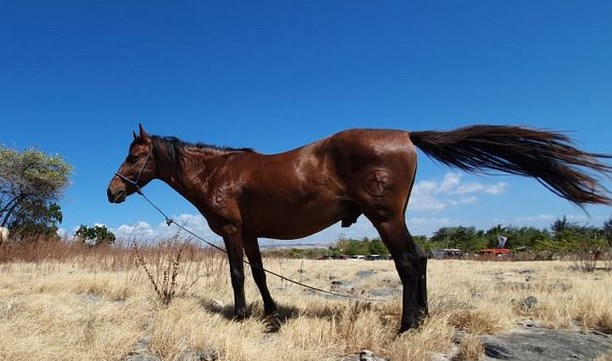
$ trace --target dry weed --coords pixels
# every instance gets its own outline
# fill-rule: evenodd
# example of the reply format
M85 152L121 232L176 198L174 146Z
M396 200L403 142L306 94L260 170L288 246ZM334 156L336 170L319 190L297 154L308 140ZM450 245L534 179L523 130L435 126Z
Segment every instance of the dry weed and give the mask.
M0 356L1 360L118 360L129 352L139 340L148 339L150 351L165 360L173 360L186 349L212 349L217 351L223 360L336 360L364 349L371 349L378 355L393 360L427 360L437 353L450 351L455 330L462 329L474 335L503 332L525 316L555 328L570 328L576 325L608 332L612 327L612 316L609 306L612 301L612 274L608 272L579 273L570 270L571 262L519 262L431 261L428 274L430 315L419 329L396 336L401 310L401 294L393 294L374 303L357 303L316 293L268 276L270 291L279 304L279 331L270 334L262 318L260 295L248 271L245 289L252 316L241 322L232 319L233 295L225 256L184 249L182 254L192 267L178 267L176 280L197 280L190 289L174 299L168 307L156 307L147 276L137 265L132 255L105 249L98 254L79 248L72 257L60 252L62 258L36 262L12 261L0 265ZM266 266L276 272L323 289L330 289L332 280L350 281L350 288L340 291L360 296L379 288L400 289L393 262L288 260L265 260ZM478 343L467 338L461 352L463 359L478 359ZM520 301L531 296L537 299L536 307L526 309L520 308ZM156 250L143 250L149 257Z
M408 331L398 337L389 339L386 354L390 360L428 360L436 353L445 352L449 350L452 344L452 337L454 333L453 327L448 324L447 320L443 317L427 319L419 329Z
M470 335L466 335L461 341L459 345L458 351L452 361L479 361L484 359L484 347L481 342L478 336Z
M612 351L608 353L603 355L598 356L594 361L612 361Z

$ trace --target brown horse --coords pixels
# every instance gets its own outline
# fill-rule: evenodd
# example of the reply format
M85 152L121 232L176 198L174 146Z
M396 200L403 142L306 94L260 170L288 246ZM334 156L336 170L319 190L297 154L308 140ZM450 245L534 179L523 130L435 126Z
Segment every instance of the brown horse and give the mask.
M135 134L126 159L110 182L107 192L110 203L119 203L154 179L161 179L197 207L208 222L212 230L223 238L228 254L234 296L235 316L245 317L246 307L244 287L243 250L251 265L254 279L261 293L266 315L275 314L276 306L268 290L257 238L294 239L313 234L337 222L348 228L362 213L371 221L391 254L403 286L403 308L400 331L415 327L428 312L426 281L426 257L413 240L405 224L405 212L414 181L417 164L416 146L436 160L468 171L491 170L534 177L554 193L578 205L612 203L607 190L601 186L595 174L610 175L612 168L599 160L612 156L584 152L574 147L572 141L562 134L513 126L476 125L446 132L430 131L410 132L395 130L347 130L297 149L275 155L263 155L248 149L221 148L202 144L190 144L173 137L150 136L140 125L140 134Z

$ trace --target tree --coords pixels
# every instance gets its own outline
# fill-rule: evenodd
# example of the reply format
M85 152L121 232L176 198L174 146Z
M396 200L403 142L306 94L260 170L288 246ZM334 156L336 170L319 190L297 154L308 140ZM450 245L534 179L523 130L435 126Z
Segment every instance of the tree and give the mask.
M556 220L551 227L554 234L553 240L558 243L560 249L567 252L578 251L582 252L586 250L598 250L605 247L605 228L601 229L593 226L582 226L575 222L569 222L565 216L564 217Z
M460 227L443 227L434 233L430 239L428 249L443 248L457 248L466 251L475 251L487 247L489 241L483 230L478 230L474 227Z
M9 227L14 233L18 234L21 239L37 240L40 238L47 240L58 240L59 236L57 235L58 227L57 225L63 221L63 215L60 206L54 202L47 205L33 205L25 204L21 209L20 216L15 218L13 222L10 223Z
M381 239L375 239L371 240L365 237L361 240L349 239L342 239L338 241L332 246L329 249L329 253L334 256L344 255L348 255L352 256L357 255L370 255L374 254L381 255L388 255L389 253Z
M62 222L61 210L56 201L60 199L69 182L72 167L68 164L58 155L49 155L33 147L26 149L22 152L0 145L0 225L9 227L16 238L45 235L57 230L57 224Z
M373 239L368 242L368 254L373 255L378 255L385 256L389 255L389 251L388 250L384 244L381 239L377 238Z
M113 244L116 239L115 235L104 225L96 225L92 227L81 225L77 231L76 231L75 235L82 243L97 246L104 244Z

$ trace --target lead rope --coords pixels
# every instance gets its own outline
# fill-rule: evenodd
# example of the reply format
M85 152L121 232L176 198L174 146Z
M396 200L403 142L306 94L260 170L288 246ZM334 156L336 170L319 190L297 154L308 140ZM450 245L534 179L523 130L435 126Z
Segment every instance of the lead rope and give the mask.
M267 273L293 284L318 292L348 299L367 302L383 302L384 300L379 299L365 298L342 294L337 293L299 282L275 272L267 269L262 266L252 264L247 260L243 258L242 262L250 266L262 270ZM118 173L115 174L122 179L127 181L136 187L137 193L143 197L147 202L165 218L165 223L169 226L173 224L180 229L215 249L227 254L226 250L208 241L181 225L177 223L164 212L147 197L137 183L137 181L131 181L126 177Z
M253 265L247 260L243 258L242 262L250 266L262 270L267 273L293 284L319 292L335 296L358 301L371 302L383 302L384 300L379 299L365 298L342 294L337 293L306 284L292 279L258 265ZM206 240L190 230L179 224L169 217L144 194L141 189L137 186L139 196L140 195L155 209L165 218L165 223L169 226L173 224L180 229L208 245L222 252L227 254L226 250Z
M177 223L164 212L145 195L138 183L147 163L153 152L154 147L151 143L151 147L143 165L140 170L135 181L128 178L118 172L115 173L116 176L132 185L136 188L136 192L140 195L158 212L165 218L165 223L169 226L173 224L177 227L182 230L215 249L227 254L228 251L208 241L181 225ZM367 302L382 302L384 301L379 299L363 298L349 295L341 294L326 290L299 282L267 269L262 266L252 264L243 257L242 262L288 282L314 291L348 299Z

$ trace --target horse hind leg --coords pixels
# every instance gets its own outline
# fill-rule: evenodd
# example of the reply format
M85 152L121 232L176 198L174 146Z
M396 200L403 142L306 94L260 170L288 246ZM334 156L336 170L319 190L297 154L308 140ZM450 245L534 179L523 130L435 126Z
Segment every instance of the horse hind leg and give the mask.
M402 215L385 220L376 219L379 217L368 217L372 222L379 233L385 245L391 254L403 286L402 311L402 317L399 331L403 332L409 329L418 327L422 320L428 313L428 308L426 278L427 257L420 248L414 241L407 228Z
M243 243L244 250L250 264L254 280L261 294L263 300L265 316L270 316L275 314L277 310L277 306L271 296L267 286L266 278L266 274L264 269L257 238L252 239L245 239Z

